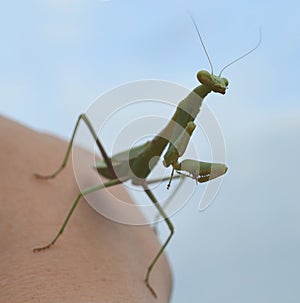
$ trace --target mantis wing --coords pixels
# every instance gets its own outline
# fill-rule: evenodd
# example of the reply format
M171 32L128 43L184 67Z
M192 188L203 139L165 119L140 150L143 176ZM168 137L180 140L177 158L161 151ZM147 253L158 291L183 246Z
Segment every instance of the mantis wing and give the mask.
M139 157L140 154L144 152L145 148L148 143L147 141L146 143L122 152L118 153L115 155L111 157L112 165L116 174L119 178L129 176L129 160L135 159L135 158ZM102 159L98 159L95 164L94 168L97 169L98 173L103 176L109 179L113 179L114 177L111 173L109 169L107 167L106 162Z

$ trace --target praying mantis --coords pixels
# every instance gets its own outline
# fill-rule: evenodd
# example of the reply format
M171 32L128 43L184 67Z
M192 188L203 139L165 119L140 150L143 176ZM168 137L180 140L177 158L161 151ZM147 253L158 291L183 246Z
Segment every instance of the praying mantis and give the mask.
M171 177L163 178L159 181L168 181L167 189L170 187L172 179L183 175L184 177L191 178L200 183L206 182L219 177L225 174L227 170L226 165L221 163L211 163L190 159L179 160L184 154L194 131L196 126L194 121L200 110L200 108L205 97L212 92L219 94L225 94L229 84L229 81L221 75L225 68L246 56L255 50L259 45L261 41L261 34L259 41L255 47L223 68L218 76L214 74L212 64L194 19L192 20L203 48L211 68L211 72L203 70L197 73L197 78L200 83L200 85L193 89L178 105L175 112L166 126L151 140L143 144L109 157L102 143L98 137L89 119L84 113L79 116L76 123L64 158L58 169L53 173L49 175L34 174L37 178L44 179L52 179L62 172L66 165L72 149L74 139L79 125L82 120L85 123L93 138L102 156L101 160L97 161L95 167L100 175L109 180L105 183L93 186L81 191L75 200L66 218L58 232L54 238L48 245L34 249L35 253L49 248L55 244L58 239L62 234L79 202L82 197L90 193L119 184L130 181L135 185L141 186L146 194L154 205L168 227L170 233L146 271L145 280L146 285L154 297L158 297L150 282L150 278L152 270L174 234L174 228L164 209L150 189L148 185L158 180L147 180L147 177L158 162L165 149L167 149L163 157L163 163L165 167L172 167ZM179 174L174 176L175 172Z

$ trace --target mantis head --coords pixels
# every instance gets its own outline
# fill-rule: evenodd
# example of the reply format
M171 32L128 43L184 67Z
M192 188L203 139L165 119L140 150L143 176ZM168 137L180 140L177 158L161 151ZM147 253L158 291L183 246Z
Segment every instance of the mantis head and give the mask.
M229 82L226 78L220 77L208 72L209 71L202 70L197 73L197 79L198 79L200 83L209 88L214 92L218 93L225 94L227 87L228 89Z
M197 77L201 84L211 89L211 91L218 93L225 94L226 90L228 86L229 82L226 78L222 78L221 75L224 70L230 66L248 55L257 49L261 42L262 38L261 29L259 32L259 40L255 47L251 49L239 57L223 67L220 72L219 76L214 75L213 70L213 66L205 46L198 28L196 23L194 19L190 13L190 15L191 19L194 25L198 35L200 41L207 58L211 69L211 73L208 72L204 70L198 72Z

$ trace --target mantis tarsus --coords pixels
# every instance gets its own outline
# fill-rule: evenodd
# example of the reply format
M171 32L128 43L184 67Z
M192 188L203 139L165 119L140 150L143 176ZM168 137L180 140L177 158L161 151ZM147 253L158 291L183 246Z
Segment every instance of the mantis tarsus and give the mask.
M63 232L81 197L87 194L98 190L116 185L130 180L133 184L141 186L146 194L151 200L166 223L170 231L169 235L148 268L145 277L145 283L153 295L157 296L149 281L150 275L157 261L169 242L174 233L174 228L170 220L154 195L147 185L155 181L147 180L147 178L153 168L157 163L164 150L167 148L163 162L166 167L171 166L172 170L171 177L164 180L169 180L167 187L169 189L175 170L178 174L192 178L201 183L218 177L226 173L227 169L226 165L218 163L208 163L190 159L186 159L179 163L179 158L183 156L195 127L194 120L198 114L203 100L209 93L213 92L221 94L225 94L229 81L225 78L221 77L221 74L225 68L244 57L256 49L260 43L261 38L256 46L245 54L224 67L218 77L214 75L212 65L195 22L193 21L197 32L211 67L211 73L204 70L198 72L197 77L201 84L198 86L180 102L169 123L152 140L123 152L117 154L111 157L108 156L93 127L87 116L84 113L79 116L76 124L63 161L59 168L52 175L45 175L35 174L36 177L43 179L51 179L57 176L64 168L69 158L73 143L80 121L82 121L86 124L98 147L103 159L96 163L96 168L99 174L110 180L105 183L87 188L79 193L64 222L54 239L46 246L34 249L34 253L52 247Z

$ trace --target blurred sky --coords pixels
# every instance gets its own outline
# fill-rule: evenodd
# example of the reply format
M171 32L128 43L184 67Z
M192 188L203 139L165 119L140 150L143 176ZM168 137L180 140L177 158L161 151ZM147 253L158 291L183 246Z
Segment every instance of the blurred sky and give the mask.
M201 195L201 185L185 208L172 217L176 233L167 251L173 269L175 283L172 302L179 303L188 298L189 302L257 302L299 302L300 257L300 187L298 183L300 123L299 85L300 23L298 1L178 1L161 1L40 0L16 1L2 1L0 15L0 112L35 129L68 138L78 115L82 112L101 94L123 83L144 79L159 79L177 83L190 89L197 85L196 71L210 68L188 14L187 9L194 15L216 71L255 45L258 39L258 28L263 30L263 42L256 51L223 72L231 84L225 96L208 96L206 102L217 118L222 130L226 144L226 163L229 168L220 191L212 205L204 212L198 212L197 195ZM168 234L162 230L162 237Z

